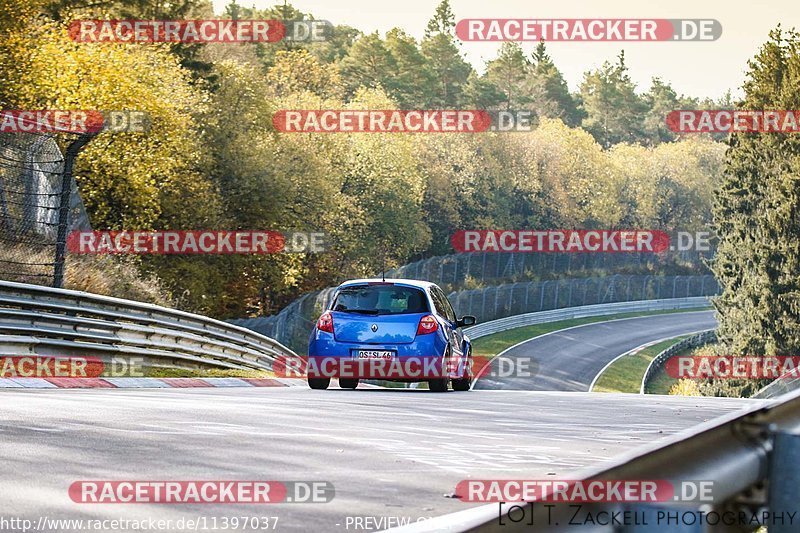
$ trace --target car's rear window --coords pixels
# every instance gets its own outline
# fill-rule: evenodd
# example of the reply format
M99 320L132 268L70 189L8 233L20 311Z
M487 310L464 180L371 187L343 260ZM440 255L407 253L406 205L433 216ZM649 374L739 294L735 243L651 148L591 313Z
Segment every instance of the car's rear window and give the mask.
M379 285L360 285L341 288L334 301L332 309L338 311L377 315L390 314L405 314L429 312L428 304L423 291L415 288L386 284Z

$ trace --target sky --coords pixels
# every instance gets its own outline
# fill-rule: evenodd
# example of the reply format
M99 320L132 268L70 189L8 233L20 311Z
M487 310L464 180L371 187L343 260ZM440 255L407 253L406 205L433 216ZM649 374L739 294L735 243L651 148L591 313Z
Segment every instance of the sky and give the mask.
M623 48L631 76L640 91L647 91L652 77L657 76L670 83L677 92L689 96L719 98L729 89L734 96L740 95L748 62L768 38L768 33L780 23L783 28L800 27L800 1L796 0L611 0L559 0L555 2L538 2L530 0L450 0L456 21L466 18L514 18L537 19L590 18L622 18L717 19L723 25L721 38L712 42L556 42L548 43L549 53L566 78L571 90L577 90L586 71L600 66L605 60L613 60ZM418 39L422 38L428 20L432 17L439 0L290 0L290 4L301 11L336 24L348 24L368 34L377 30L382 36L393 27L399 27ZM486 61L495 57L499 43L462 42L460 46L465 57L479 73L484 71ZM237 0L243 6L269 7L279 2L274 0ZM213 0L215 11L220 14L229 0ZM526 52L531 52L536 43L522 43Z

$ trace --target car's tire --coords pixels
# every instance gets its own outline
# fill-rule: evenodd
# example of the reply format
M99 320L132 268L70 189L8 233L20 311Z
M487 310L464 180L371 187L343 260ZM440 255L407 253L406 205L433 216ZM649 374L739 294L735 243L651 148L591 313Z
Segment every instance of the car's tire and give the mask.
M453 379L452 382L453 389L456 391L468 391L471 389L471 385L473 377L472 370L472 355L470 351L467 358L467 364L463 374L461 378Z
M449 380L447 379L437 379L435 380L429 380L428 383L430 391L435 392L447 392L448 388Z
M455 391L467 391L471 390L472 378L471 373L460 378L452 380L452 386Z
M453 391L469 391L471 386L471 380L467 378L463 378L461 379L456 379L452 380Z
M339 386L344 389L356 389L358 385L360 380L357 378L339 378Z
M445 377L444 379L436 379L428 380L428 384L430 392L447 392L449 388L450 381L451 381L449 377ZM442 366L443 373L447 373L444 367L445 366L450 357L451 350L449 344L445 351L442 362L443 368Z
M308 378L308 384L311 389L320 390L324 390L328 388L330 384L330 378Z

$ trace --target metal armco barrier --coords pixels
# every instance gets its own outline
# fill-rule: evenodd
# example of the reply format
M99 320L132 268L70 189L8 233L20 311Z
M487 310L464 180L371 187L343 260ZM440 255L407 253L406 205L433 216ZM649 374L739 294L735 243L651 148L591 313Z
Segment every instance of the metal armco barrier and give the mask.
M270 369L276 357L297 355L277 341L247 329L198 315L148 304L82 292L0 281L0 355L40 355L87 356L103 358L126 356L142 357L144 366L172 368L199 368L204 367Z
M637 302L645 300L678 299L714 296L720 288L712 275L666 276L644 275L613 275L600 277L559 279L512 283L449 293L448 297L457 315L472 315L477 317L478 323L484 323L502 318L561 309L625 302ZM276 315L266 317L229 320L234 324L252 329L277 340L297 351L303 351L307 346L309 334L322 310L326 307L335 289L329 288L304 295L291 303Z
M773 381L764 387L751 397L764 400L765 399L774 398L795 390L800 389L800 378L796 372L790 372L788 375L786 374Z
M610 315L634 312L643 312L701 308L710 306L709 297L691 297L687 298L676 298L590 305L567 308L523 314L495 320L464 329L465 334L474 339L515 328L537 324L589 317Z
M768 512L781 514L783 518L767 525L769 533L796 533L800 528L800 391L795 391L774 402L754 401L752 406L705 423L621 457L608 466L583 469L569 477L574 480L671 480L674 486L681 481L713 481L712 501L704 503L603 503L581 504L583 512L600 513L636 513L645 519L622 526L613 524L569 525L575 509L566 504L557 504L548 512L541 504L535 505L535 525L530 525L530 519L520 520L521 510L512 505L488 504L391 530L406 533L471 531L480 533L529 531L648 532L686 533L691 532L727 533L756 530L758 525L690 523L685 519L669 524L658 520L658 513L723 513L743 513L747 516ZM534 509L530 504L518 504L525 509ZM789 521L789 513L794 513L793 521Z
M682 340L676 343L659 353L649 364L644 374L640 388L640 394L645 394L649 383L669 358L676 354L689 348L694 348L708 344L716 341L716 334L715 330L709 330Z

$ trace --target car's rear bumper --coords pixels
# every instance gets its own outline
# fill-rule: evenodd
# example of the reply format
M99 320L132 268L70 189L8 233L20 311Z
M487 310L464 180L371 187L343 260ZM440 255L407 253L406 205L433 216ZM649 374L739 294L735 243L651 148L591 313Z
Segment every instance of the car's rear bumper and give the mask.
M448 344L438 335L419 336L413 343L395 344L375 344L351 343L336 341L330 333L319 332L310 341L307 369L307 377L320 377L372 379L399 381L418 381L459 376L458 362L444 360ZM377 352L390 352L386 358L372 358L360 357L360 351Z

